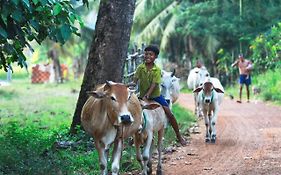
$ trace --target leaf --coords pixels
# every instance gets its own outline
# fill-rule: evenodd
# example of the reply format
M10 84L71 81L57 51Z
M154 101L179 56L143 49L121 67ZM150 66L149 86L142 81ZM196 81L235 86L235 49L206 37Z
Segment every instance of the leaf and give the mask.
M41 0L40 3L44 6L49 2L46 0Z
M70 11L69 16L69 18L72 24L73 23L75 22L75 16L72 11L71 13Z
M53 9L53 13L55 16L59 14L62 10L62 6L60 4L56 4Z
M64 40L65 41L69 39L71 35L72 32L69 25L63 25L60 29L61 34Z
M31 11L31 7L29 1L30 0L22 0L22 1L26 7L27 7L29 11Z
M12 16L13 19L18 22L22 22L23 18L23 17L22 13L18 10L14 10L16 11L13 11Z
M33 28L38 32L39 30L39 25L38 21L34 20L30 20L30 23Z
M0 25L0 35L6 39L7 39L8 35L5 29L3 29Z
M20 4L19 3L19 0L12 0L12 2L16 5Z
M32 0L35 5L37 5L39 1L40 0Z

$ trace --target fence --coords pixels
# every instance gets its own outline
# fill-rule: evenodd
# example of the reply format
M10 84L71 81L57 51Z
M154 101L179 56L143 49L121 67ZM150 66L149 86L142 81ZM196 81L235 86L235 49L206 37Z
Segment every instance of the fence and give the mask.
M133 81L133 77L135 73L135 71L138 65L142 63L143 61L144 54L143 49L144 49L144 45L143 44L141 49L136 49L136 48L132 50L132 54L129 54L126 59L124 69L123 83L125 83L125 84Z

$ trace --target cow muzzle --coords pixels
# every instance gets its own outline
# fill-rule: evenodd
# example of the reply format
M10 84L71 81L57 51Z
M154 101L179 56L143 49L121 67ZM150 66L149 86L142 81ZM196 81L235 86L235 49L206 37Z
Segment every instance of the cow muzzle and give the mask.
M121 123L127 125L132 123L133 121L131 116L129 115L123 115L119 117L121 118L120 119Z
M209 99L205 99L205 103L208 104L212 101Z

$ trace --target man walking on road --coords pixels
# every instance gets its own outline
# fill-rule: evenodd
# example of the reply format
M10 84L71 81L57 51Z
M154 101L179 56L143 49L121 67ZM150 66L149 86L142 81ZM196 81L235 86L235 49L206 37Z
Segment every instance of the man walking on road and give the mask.
M238 59L231 65L232 67L237 66L239 69L239 75L240 73L239 81L240 85L239 96L239 100L237 100L238 103L242 103L242 94L243 84L247 85L246 86L247 96L247 102L249 102L250 98L249 86L251 83L251 78L250 74L252 69L252 62L244 58L242 54L239 54L239 59Z

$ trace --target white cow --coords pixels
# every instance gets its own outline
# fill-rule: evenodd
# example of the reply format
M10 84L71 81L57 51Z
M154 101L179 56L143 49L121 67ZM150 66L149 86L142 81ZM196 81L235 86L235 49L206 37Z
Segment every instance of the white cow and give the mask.
M206 129L206 136L205 141L208 142L215 143L216 141L216 129L215 127L218 115L219 106L221 103L223 99L224 93L224 89L220 82L217 78L206 78L206 79L202 86L201 86L194 90L194 93L198 93L198 99L200 108L202 109L205 121Z
M143 127L142 134L144 141L145 139L145 144L143 150L142 159L143 157L143 168L142 175L144 175L151 174L152 170L152 152L153 140L153 136L155 132L158 132L158 141L157 145L158 153L158 157L157 174L162 174L162 157L161 159L162 151L162 145L164 134L164 129L166 128L167 124L167 118L163 109L161 105L153 101L149 101L149 102L141 100L140 100L143 110L144 125ZM137 155L138 161L140 156ZM138 149L137 152L139 152Z
M197 88L202 85L206 78L210 76L208 70L204 66L200 68L196 67L190 71L187 81L188 88L194 91ZM194 93L195 110L194 111L196 116L202 116L202 110L200 110L199 105L198 97L198 93Z
M161 95L165 98L168 103L170 108L171 108L172 104L175 103L179 96L180 92L180 85L179 83L180 79L175 76L175 68L173 72L167 72L163 70L162 71L161 80L162 78L161 85Z

